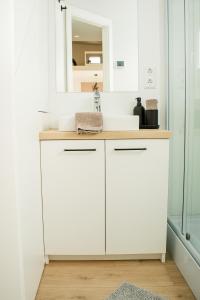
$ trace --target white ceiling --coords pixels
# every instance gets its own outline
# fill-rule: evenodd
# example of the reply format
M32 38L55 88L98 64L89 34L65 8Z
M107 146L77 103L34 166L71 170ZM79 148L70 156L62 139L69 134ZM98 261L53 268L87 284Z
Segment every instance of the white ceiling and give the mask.
M102 40L102 28L92 25L73 19L72 22L72 35L73 41L77 41L84 42L82 41L89 42L101 42ZM74 36L80 36L75 38Z

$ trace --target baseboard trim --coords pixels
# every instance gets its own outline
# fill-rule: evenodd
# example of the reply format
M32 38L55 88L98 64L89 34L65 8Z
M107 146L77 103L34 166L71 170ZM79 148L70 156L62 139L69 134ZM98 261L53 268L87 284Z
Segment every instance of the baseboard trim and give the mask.
M50 261L58 260L56 261L63 260L105 260L159 260L157 259L162 260L163 256L163 254L138 254L134 255L98 255L93 256L89 255L90 256L84 255L85 256L71 255L50 255L48 256Z

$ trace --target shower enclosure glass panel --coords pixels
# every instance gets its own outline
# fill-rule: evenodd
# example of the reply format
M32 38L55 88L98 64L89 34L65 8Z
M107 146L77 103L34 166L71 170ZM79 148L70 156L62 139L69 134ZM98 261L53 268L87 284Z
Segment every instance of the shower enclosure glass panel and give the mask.
M186 199L184 215L186 221L184 231L188 240L190 241L195 250L197 250L200 254L200 0L186 0L186 25L187 29L186 36L186 63L187 75L186 79L187 85L186 91L187 105L187 123L186 146L185 183L185 199Z
M173 136L170 147L170 166L169 189L169 215L168 219L171 226L195 259L200 265L200 0L168 0L169 48L169 111L169 129L173 131Z
M185 22L185 15L184 0L169 0L168 5L169 29L169 83L169 127L173 134L170 147L170 166L169 187L170 185L169 194L169 219L177 231L183 231L183 221L182 217L183 211L184 170L185 133L185 60L185 34L184 30Z

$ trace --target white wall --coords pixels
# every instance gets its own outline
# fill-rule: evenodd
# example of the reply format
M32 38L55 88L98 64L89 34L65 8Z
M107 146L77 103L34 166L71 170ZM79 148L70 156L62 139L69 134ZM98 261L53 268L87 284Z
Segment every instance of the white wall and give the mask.
M0 139L1 143L0 150L0 164L1 168L0 177L0 299L5 300L22 300L22 282L20 272L20 243L18 233L18 224L15 189L15 168L14 151L13 128L13 51L13 0L0 1L0 18L1 22L0 31L1 44L0 53L0 108Z
M34 300L44 266L42 212L40 170L40 150L38 138L39 118L37 111L41 109L46 109L48 93L48 0L43 1L37 0L8 0L0 3L0 18L1 22L0 31L2 45L0 59L0 84L1 90L0 103L0 127L1 150L0 161L1 168L0 177L0 237L1 241L0 252L0 300Z
M38 109L46 109L48 94L48 0L28 0L15 0L15 98L14 102L15 124L16 168L17 166L16 177L17 197L19 205L20 217L20 228L22 244L22 259L24 274L25 300L34 300L44 265L43 232L42 221L41 181L40 176L40 150L38 138L38 133L39 129L38 122Z
M160 122L161 128L166 128L166 93L167 84L166 71L166 53L167 49L166 40L166 0L138 0L139 8L139 94L142 94L143 99L147 99L153 97L157 98L159 102L160 112L159 111L160 118ZM144 68L150 66L155 67L157 78L156 88L151 90L145 89L144 87L145 83Z
M160 112L160 122L161 128L165 128L165 63L164 54L165 44L164 40L165 36L165 21L164 12L165 0L138 0L138 7L139 35L139 89L137 92L103 93L102 96L102 101L103 111L115 113L115 112L122 113L131 114L135 103L134 98L137 96L141 96L145 99L155 97L159 100ZM59 114L72 113L76 111L85 111L93 108L92 99L92 94L66 93L56 93L55 80L50 84L49 95L49 105L50 111ZM144 67L149 67L147 66L155 67L157 71L157 83L155 89L148 90L144 89ZM55 31L53 20L53 12L50 10L50 45L49 49L50 61L49 68L50 66L50 73L55 74L54 66L52 62L55 61L55 55L52 51L54 29Z

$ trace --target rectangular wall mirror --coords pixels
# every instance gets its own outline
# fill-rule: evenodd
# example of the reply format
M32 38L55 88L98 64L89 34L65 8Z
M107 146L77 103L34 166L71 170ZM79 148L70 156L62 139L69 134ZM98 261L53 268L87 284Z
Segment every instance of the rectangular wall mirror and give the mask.
M55 10L56 38L55 37L56 49L55 61L56 71L56 86L57 92L93 92L95 88L101 92L134 91L138 91L138 7L137 0L116 1L114 0L103 0L99 1L95 0L72 0L68 1L60 0L56 0Z

